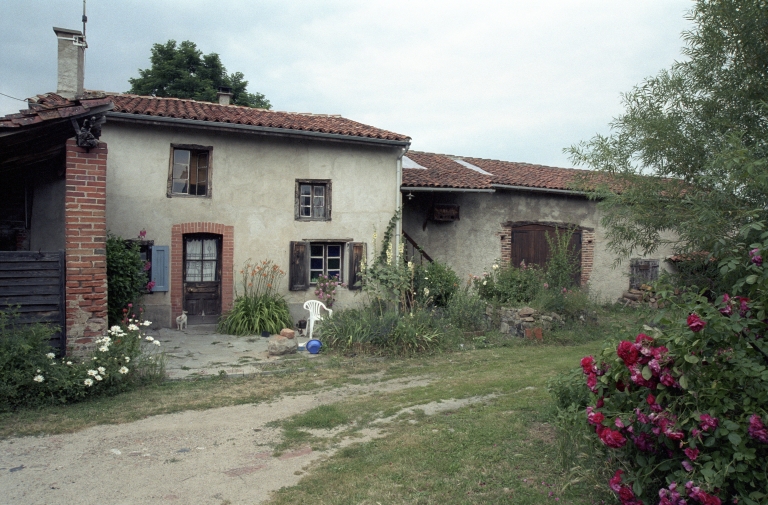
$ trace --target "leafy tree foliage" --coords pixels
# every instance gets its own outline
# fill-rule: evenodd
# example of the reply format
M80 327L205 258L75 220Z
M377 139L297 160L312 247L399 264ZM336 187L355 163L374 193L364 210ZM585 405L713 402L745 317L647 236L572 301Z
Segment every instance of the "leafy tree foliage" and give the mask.
M685 59L642 83L623 96L625 112L611 123L612 133L608 136L598 136L567 149L573 162L611 174L622 192L615 192L602 188L593 195L600 199L611 248L624 258L636 251L651 253L663 244L672 244L679 252L708 251L719 255L723 250L732 247L740 229L752 222L765 220L768 215L768 104L768 6L766 0L698 0L688 15L695 27L683 34Z
M139 69L140 77L128 79L131 85L130 93L163 97L171 97L191 99L216 103L218 88L227 87L232 89L234 104L251 107L268 109L272 106L262 93L250 93L246 90L248 83L241 72L228 74L218 54L212 53L204 55L192 41L184 41L177 45L176 40L170 40L164 44L154 44L151 50L151 69Z

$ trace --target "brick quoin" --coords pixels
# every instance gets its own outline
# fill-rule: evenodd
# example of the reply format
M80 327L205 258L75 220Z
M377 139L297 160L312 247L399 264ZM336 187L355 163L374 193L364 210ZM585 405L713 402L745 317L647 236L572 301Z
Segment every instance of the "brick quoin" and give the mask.
M106 187L107 145L103 143L87 152L85 148L77 147L74 139L69 139L66 145L65 239L67 244L66 255L66 329L68 344L67 354L82 355L88 353L94 346L95 339L106 334L107 322L106 229Z
M171 233L170 270L171 277L170 291L172 314L172 320L183 312L183 238L184 234L205 233L215 234L222 236L222 276L221 281L222 303L222 313L226 312L232 309L234 298L233 288L234 284L234 227L212 222L195 222L172 225Z

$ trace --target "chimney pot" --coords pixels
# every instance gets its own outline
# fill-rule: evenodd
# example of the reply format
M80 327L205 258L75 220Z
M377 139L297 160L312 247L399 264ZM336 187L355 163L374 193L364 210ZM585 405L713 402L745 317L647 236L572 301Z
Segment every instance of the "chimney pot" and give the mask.
M230 87L220 87L217 95L218 101L220 105L230 105L231 99L233 96L233 94Z
M82 32L70 29L53 27L53 29L58 39L58 67L57 94L63 97L71 100L82 96L84 88L84 53L86 45Z

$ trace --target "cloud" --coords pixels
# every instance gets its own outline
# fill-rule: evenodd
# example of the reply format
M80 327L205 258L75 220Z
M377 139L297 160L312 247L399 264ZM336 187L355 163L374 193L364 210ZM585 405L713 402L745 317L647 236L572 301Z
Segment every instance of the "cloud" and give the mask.
M138 75L138 68L148 68L151 44L170 40L193 40L204 53L217 52L230 72L243 71L252 91L264 93L277 110L341 114L355 120L412 136L414 149L567 166L562 148L606 130L610 119L621 112L620 94L680 58L680 32L689 25L682 15L693 4L680 0L558 0L492 2L424 1L359 2L347 1L270 1L184 2L132 0L88 3L86 87L111 91L127 91L129 77ZM6 37L0 63L4 76L0 92L21 98L55 89L56 49L52 26L80 27L79 0L30 1L5 5L0 25ZM14 112L24 104L0 96L0 113Z

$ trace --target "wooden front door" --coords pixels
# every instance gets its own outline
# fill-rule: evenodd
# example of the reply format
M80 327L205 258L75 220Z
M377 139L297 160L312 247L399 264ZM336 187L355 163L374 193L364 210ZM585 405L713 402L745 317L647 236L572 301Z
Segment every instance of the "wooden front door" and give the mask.
M209 234L189 234L184 236L184 284L183 288L184 298L183 304L188 316L188 324L216 323L221 312L221 236Z
M533 264L544 268L550 257L549 241L553 243L556 238L555 230L559 229L559 233L568 233L568 229L538 224L530 224L512 228L511 239L511 264L518 268L523 260L527 266ZM573 276L574 284L580 286L581 274L581 231L577 229L573 231L569 244L569 250L575 263L578 267Z

